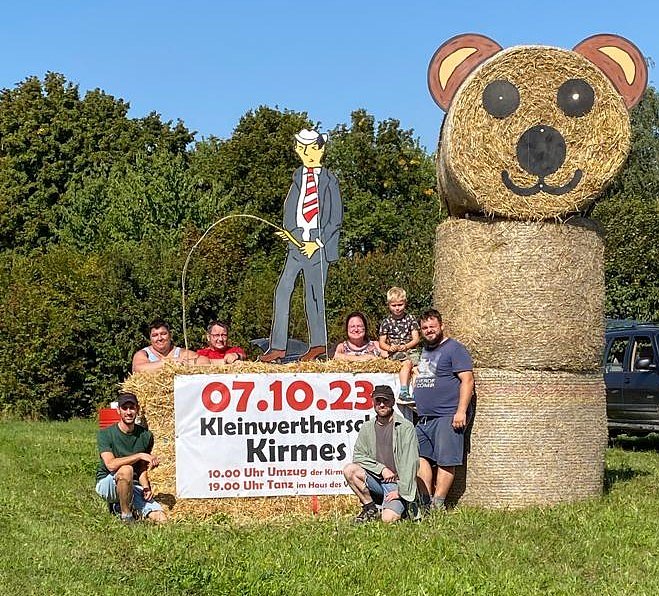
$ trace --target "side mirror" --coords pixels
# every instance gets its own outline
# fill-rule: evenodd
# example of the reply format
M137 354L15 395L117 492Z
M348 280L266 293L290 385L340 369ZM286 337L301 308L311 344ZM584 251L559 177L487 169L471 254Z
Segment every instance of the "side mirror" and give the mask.
M653 363L650 358L640 358L636 360L635 366L635 370L646 371L655 370L657 369L657 365Z

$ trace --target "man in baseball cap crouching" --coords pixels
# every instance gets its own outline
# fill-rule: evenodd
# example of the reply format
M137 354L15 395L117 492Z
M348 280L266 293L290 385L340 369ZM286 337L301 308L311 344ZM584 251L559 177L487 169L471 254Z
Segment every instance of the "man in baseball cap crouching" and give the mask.
M159 459L151 454L154 443L153 434L145 428L135 423L139 408L137 397L133 393L124 392L118 396L118 405L120 417L119 422L99 431L97 437L98 449L100 457L96 477L96 492L107 501L111 511L118 514L123 522L130 523L135 522L134 513L149 521L158 522L166 522L166 516L161 505L153 499L153 494L148 475L148 471L159 465Z
M392 388L386 385L378 385L373 389L372 396L376 416L362 424L354 447L353 462L345 466L343 472L347 482L362 504L362 509L355 519L356 524L381 518L385 522L393 522L410 515L410 505L415 501L417 492L417 473L419 466L418 442L413 424L394 412L395 397Z

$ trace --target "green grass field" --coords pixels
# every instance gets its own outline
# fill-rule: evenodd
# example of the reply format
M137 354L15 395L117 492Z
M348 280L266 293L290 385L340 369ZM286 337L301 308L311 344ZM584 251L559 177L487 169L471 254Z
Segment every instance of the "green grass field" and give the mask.
M149 594L340 595L543 594L614 594L655 595L659 593L659 437L620 440L607 453L607 491L601 499L575 504L510 512L485 511L463 508L446 515L386 527L381 524L352 526L350 517L239 527L227 520L199 523L174 523L158 527L140 524L126 528L106 513L105 506L93 491L95 464L95 422L78 420L65 423L0 422L0 593L18 596L61 594ZM566 482L570 481L571 470L566 470Z

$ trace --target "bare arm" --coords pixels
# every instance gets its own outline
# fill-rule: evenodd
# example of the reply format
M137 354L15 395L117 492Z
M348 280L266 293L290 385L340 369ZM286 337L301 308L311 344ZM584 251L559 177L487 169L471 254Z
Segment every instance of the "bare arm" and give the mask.
M336 348L333 358L333 359L340 360L347 360L346 356L347 356L344 351L344 348L343 343L340 343Z
M368 353L359 355L347 353L345 352L345 348L343 343L340 343L337 347L333 359L347 361L362 361L376 359L380 357L376 354Z
M398 350L394 346L387 343L387 336L385 335L380 335L378 339L378 343L381 350L388 353L392 353Z
M405 350L409 350L414 348L419 344L420 340L420 335L418 330L413 328L412 333L412 340L405 345Z
M165 362L168 362L191 366L196 365L206 365L210 364L210 360L206 357L197 355L196 351L182 349L177 358L175 355L175 350L173 350L161 360L150 362L147 353L142 349L134 354L132 368L133 372L143 372L154 371L162 368Z
M132 364L132 371L135 372L152 371L160 369L163 365L163 361L150 362L148 357L146 353L142 348L134 354Z
M371 354L364 354L360 355L352 354L335 354L334 359L348 361L364 361L368 360L377 359L378 356Z
M191 366L198 364L205 363L204 361L210 362L210 359L204 356L199 356L196 351L192 350L181 349L179 356L175 358L173 350L165 359L170 362L174 362L179 364Z
M231 364L238 361L242 361L247 360L247 356L243 349L236 347L232 347L230 352L226 354L225 358L223 359L225 364Z
M143 496L145 500L149 500L152 496L152 491L146 467L139 475L138 479L139 483L143 488Z
M141 462L145 462L144 471L158 466L159 462L157 457L147 453L143 452L121 457L115 457L111 451L100 452L100 456L108 470L111 472L115 472L125 465L135 466Z
M453 428L457 429L461 429L465 427L467 422L467 411L474 389L474 377L472 371L463 371L463 372L456 373L460 380L460 387L458 407L453 419Z

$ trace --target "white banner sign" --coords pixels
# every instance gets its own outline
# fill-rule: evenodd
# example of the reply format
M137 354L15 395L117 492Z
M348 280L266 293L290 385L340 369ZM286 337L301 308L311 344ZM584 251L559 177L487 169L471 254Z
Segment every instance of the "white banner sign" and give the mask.
M397 375L390 373L359 374L341 373L274 373L270 374L240 374L178 375L174 379L177 495L183 498L208 498L261 496L347 494L351 492L343 480L342 469L350 461L358 431L364 421L374 416L371 394L374 385L389 384L397 394L399 384Z

